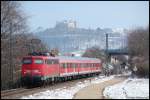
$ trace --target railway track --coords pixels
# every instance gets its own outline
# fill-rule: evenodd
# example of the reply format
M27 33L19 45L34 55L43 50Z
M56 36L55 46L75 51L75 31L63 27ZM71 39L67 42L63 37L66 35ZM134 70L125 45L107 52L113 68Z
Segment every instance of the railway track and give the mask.
M27 90L23 88L19 88L17 89L9 90L5 91L1 91L1 97L5 97L8 96L22 92L26 91Z
M28 89L24 88L20 88L11 90L3 91L1 92L1 96L2 98L5 97L13 95L22 93L27 92L31 90L33 91L33 90L41 88L39 87L35 87L37 88Z
M10 90L1 91L1 98L4 99L21 98L19 97L23 96L33 94L35 93L44 91L48 89L51 90L58 88L60 88L64 86L68 87L73 86L78 82L84 82L86 80L90 80L95 77L96 77L95 75L94 77L80 78L82 79L71 80L63 82L53 83L55 84L49 84L45 86L40 87L28 88L21 88Z

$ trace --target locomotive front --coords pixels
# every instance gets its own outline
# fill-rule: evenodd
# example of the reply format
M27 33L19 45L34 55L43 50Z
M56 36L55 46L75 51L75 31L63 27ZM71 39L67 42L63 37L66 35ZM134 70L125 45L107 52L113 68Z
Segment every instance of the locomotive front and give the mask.
M22 61L22 83L25 84L29 84L34 83L32 84L39 82L39 84L42 80L43 74L43 69L44 59L41 57L30 56L28 57L24 57Z

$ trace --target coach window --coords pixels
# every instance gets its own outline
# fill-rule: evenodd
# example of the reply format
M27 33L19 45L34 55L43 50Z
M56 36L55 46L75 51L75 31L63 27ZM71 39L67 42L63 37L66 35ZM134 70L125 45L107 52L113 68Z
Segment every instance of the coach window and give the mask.
M79 68L81 66L79 62L78 65Z
M88 63L87 62L86 67L88 67Z
M63 67L63 63L60 63L60 67Z
M89 67L91 67L91 63L89 63Z
M73 68L73 64L72 62L70 68Z
M72 63L71 68L74 68L74 63Z
M86 64L84 62L83 66L85 69Z
M72 67L72 63L69 63L69 67L71 68Z
M96 66L98 67L99 66L97 62Z
M72 66L69 66L72 64L68 63L67 64L68 68Z
M80 69L82 66L81 62L79 65Z
M72 68L76 67L75 66L75 63L72 63Z
M82 62L80 65L80 68L82 68Z
M82 63L82 67L84 68L84 63Z
M72 63L67 64L70 65L67 67L71 68L72 67Z
M95 67L97 67L97 63L95 63Z
M65 63L63 63L63 68L65 68Z
M67 68L67 63L64 63L64 68Z
M76 67L79 65L76 63L75 66Z
M88 67L88 63L86 63L86 67Z
M66 63L63 63L63 68L67 67L66 66Z
M88 68L88 64L87 62L87 66Z
M74 62L73 68L77 67L76 66L76 64Z
M83 64L82 62L81 67L84 68L84 63Z

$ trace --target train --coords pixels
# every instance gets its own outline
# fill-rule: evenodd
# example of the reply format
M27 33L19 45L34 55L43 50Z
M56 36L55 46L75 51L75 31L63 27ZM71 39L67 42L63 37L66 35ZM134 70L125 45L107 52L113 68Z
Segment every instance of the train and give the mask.
M72 79L76 79L80 77L87 76L96 75L94 74L98 75L101 73L102 67L102 62L101 60L96 58L80 57L62 56L55 56L55 57L47 55L30 55L23 57L22 61L21 78L23 84L25 85L29 84L44 83L49 81L52 82L63 80Z

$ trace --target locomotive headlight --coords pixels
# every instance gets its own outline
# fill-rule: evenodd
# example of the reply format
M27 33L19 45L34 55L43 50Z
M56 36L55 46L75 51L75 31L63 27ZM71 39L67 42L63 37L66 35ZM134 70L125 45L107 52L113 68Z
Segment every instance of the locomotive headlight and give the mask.
M34 73L41 73L40 70L33 70Z
M26 70L25 69L24 74L29 73L32 71L30 70Z

